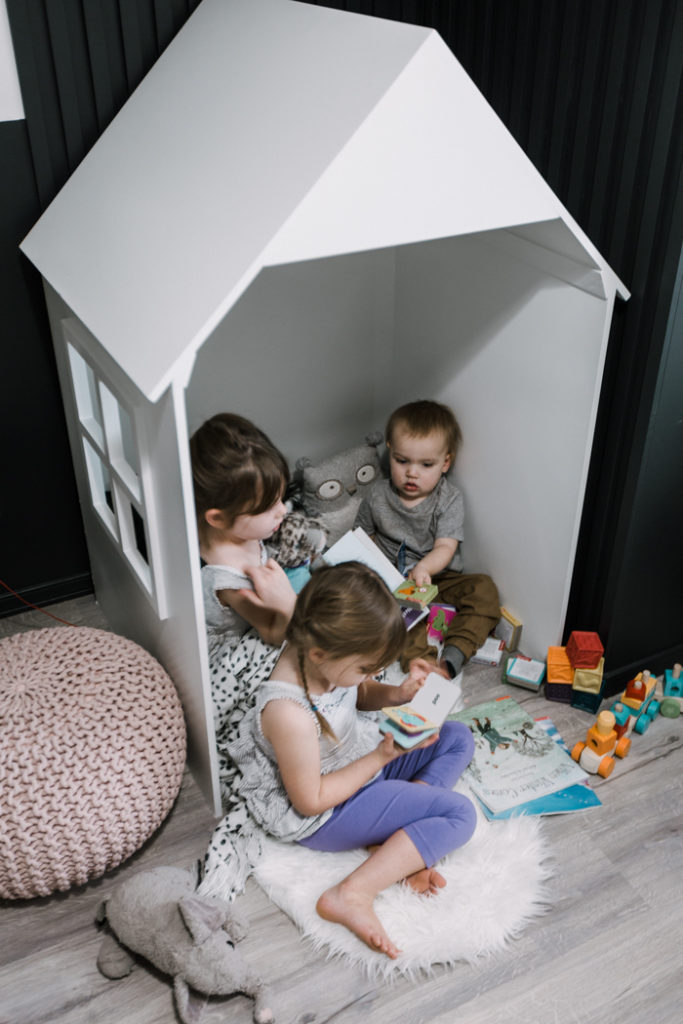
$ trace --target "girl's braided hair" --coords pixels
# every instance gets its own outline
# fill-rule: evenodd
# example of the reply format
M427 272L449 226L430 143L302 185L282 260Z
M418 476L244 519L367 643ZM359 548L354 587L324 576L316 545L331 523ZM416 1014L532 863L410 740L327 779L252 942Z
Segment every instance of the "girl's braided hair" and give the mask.
M347 562L334 566L325 566L317 569L299 594L286 634L289 644L296 649L301 680L304 690L324 734L336 739L328 722L320 712L309 690L305 667L305 652L314 647L320 648L328 657L335 658L364 654L368 659L368 673L378 672L398 657L404 645L406 631L399 604L381 579L373 570L358 562Z

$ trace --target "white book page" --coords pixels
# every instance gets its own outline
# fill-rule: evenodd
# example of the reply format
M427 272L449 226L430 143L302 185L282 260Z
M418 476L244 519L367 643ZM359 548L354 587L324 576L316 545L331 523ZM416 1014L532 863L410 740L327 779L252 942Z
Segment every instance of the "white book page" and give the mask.
M427 677L424 684L409 704L408 707L416 713L430 720L438 727L442 724L455 705L460 694L460 684L455 680L447 679L439 674L432 672Z
M392 591L403 582L404 578L374 543L361 526L352 531L348 531L322 555L323 559L329 564L337 564L353 560L361 562L374 570Z

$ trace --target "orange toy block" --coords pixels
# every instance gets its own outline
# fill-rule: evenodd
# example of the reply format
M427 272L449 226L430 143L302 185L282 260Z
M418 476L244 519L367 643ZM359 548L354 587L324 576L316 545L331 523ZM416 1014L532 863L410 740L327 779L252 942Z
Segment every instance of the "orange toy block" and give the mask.
M574 671L565 648L561 646L548 647L546 680L553 683L567 683L572 684L574 677Z
M615 718L612 712L604 711L599 714L595 723L587 732L587 736L586 743L596 754L601 755L611 752L616 743L617 737L615 727Z

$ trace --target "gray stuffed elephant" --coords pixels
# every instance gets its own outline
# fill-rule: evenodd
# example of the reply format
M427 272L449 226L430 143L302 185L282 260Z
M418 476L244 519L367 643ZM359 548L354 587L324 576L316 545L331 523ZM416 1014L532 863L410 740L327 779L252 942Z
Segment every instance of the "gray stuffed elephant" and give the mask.
M241 992L255 999L253 1016L257 1024L270 1024L274 1019L266 986L247 966L235 945L246 933L245 923L236 912L233 905L217 898L196 896L197 879L191 872L171 867L161 867L142 872L123 882L98 909L97 920L108 924L109 930L102 942L97 962L100 972L108 978L120 978L129 974L136 962L130 953L139 954L161 971L172 976L177 1013L183 1024L195 1024L201 1018L208 996Z

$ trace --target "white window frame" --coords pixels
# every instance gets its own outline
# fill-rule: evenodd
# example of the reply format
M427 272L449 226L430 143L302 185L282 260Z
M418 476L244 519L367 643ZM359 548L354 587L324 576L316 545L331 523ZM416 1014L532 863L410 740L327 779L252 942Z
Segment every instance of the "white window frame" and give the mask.
M69 318L61 321L73 393L76 416L92 508L110 539L132 570L136 581L153 605L160 620L167 617L165 593L161 571L162 561L158 545L152 483L147 459L142 458L145 449L143 421L133 400L104 373L88 350L88 333L79 321ZM140 521L139 526L144 532L144 553L141 548L134 521L136 512Z

